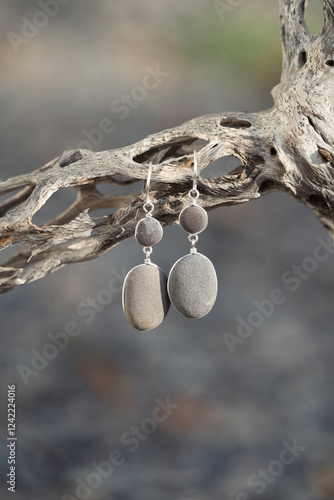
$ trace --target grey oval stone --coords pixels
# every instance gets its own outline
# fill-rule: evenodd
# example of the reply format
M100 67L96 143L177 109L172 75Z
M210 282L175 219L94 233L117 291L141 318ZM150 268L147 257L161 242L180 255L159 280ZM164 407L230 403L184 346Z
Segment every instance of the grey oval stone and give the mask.
M167 276L159 267L154 264L142 264L132 269L127 275L124 282L122 295L123 299L123 307L125 315L130 324L136 329L144 331L151 330L158 326L164 319L170 307L170 302L167 291Z
M191 234L198 234L205 230L208 224L208 216L206 210L201 207L197 205L190 205L182 210L179 216L179 222L181 227L187 232Z
M152 217L147 217L140 220L137 224L135 231L135 237L138 243L144 246L144 247L148 247L153 246L160 242L162 238L163 234L163 229L161 225L157 220Z
M171 269L168 279L168 291L171 302L178 312L189 318L201 318L210 312L216 300L218 288L217 278L214 266L208 258L199 253L193 253L185 256L178 260Z

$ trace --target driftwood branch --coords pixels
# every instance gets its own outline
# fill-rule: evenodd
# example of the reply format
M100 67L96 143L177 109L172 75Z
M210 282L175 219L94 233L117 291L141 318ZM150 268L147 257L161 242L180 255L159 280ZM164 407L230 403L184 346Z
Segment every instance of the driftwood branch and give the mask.
M196 118L178 127L154 134L133 145L124 148L96 153L86 150L78 150L67 152L31 174L21 175L0 183L0 195L19 190L19 192L0 204L0 249L17 244L23 248L0 266L0 291L4 292L43 277L67 264L96 258L123 240L133 235L136 222L142 214L143 198L141 193L136 195L106 196L99 193L99 183L109 183L123 186L124 193L130 184L146 177L148 161L154 162L152 198L156 205L155 215L164 225L175 223L179 213L186 201L192 176L193 150L197 149L199 165L202 169L221 157L232 155L240 160L240 166L226 176L208 180L202 178L199 183L201 204L207 208L243 203L273 191L282 191L288 193L313 211L329 231L334 233L334 0L324 0L324 27L316 37L309 33L304 20L305 0L280 0L280 10L283 63L281 82L272 90L274 105L271 109L258 113L223 113ZM32 217L58 189L69 186L77 188L77 199L64 213L40 227L32 223ZM111 216L92 218L88 212L97 208L117 209Z

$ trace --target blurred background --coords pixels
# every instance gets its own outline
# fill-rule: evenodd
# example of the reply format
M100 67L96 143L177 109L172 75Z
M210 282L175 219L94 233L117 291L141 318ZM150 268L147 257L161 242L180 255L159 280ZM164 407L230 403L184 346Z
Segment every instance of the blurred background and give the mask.
M46 278L1 296L1 344L0 367L1 391L1 499L13 498L7 487L7 384L17 384L17 499L49 500L89 498L95 500L279 500L286 498L305 500L334 499L333 303L334 275L332 251L322 243L322 262L313 258L320 241L327 242L327 234L311 212L286 195L272 194L244 206L218 209L209 213L209 227L200 237L198 248L215 263L220 289L215 307L206 318L190 322L171 309L164 323L153 332L139 333L130 327L123 316L120 290L124 274L143 260L141 248L134 240L124 242L96 261L69 266ZM200 115L225 111L258 111L272 106L270 90L279 81L281 61L278 0L171 0L167 2L106 0L2 0L0 7L0 128L1 180L32 171L69 148L84 147L99 150L122 147L164 128L172 127ZM178 227L168 227L154 253L154 262L167 271L188 249L188 240ZM132 99L125 116L114 108L157 66L166 74L141 102ZM76 194L73 189L63 189L50 199L33 221L40 225L71 204ZM321 0L311 1L306 21L314 34L322 27ZM210 166L204 176L222 175L231 158ZM113 131L100 133L103 119L112 120ZM273 305L273 290L280 290L280 304ZM242 322L244 337L237 334ZM4 250L1 260L11 254Z

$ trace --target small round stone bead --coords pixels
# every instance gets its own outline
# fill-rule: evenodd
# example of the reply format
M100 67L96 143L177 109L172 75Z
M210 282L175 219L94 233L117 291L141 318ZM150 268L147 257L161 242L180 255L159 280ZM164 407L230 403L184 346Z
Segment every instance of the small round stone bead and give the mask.
M138 222L136 228L135 233L135 237L138 243L146 247L150 247L155 245L161 241L163 234L163 229L161 225L157 220L152 217L146 217Z
M196 205L192 205L183 209L180 214L179 219L180 227L190 234L196 234L200 233L205 230L208 224L208 216L206 211L201 207Z

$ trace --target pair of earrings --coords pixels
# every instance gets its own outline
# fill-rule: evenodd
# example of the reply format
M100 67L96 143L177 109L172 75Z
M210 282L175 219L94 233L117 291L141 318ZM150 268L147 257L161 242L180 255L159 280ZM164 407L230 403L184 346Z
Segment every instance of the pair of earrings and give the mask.
M190 253L179 259L173 266L168 276L156 265L151 262L152 247L162 240L163 232L161 224L152 216L154 206L150 199L149 192L152 168L152 163L150 163L145 191L146 197L143 208L146 213L145 217L138 222L135 231L135 237L138 243L142 245L145 256L144 264L135 267L127 275L124 281L122 294L123 308L126 318L134 328L144 331L153 329L161 323L167 314L171 303L179 313L189 318L201 318L210 312L216 300L218 286L216 273L212 262L205 256L197 252L196 244L198 240L198 234L206 229L208 222L207 212L197 204L199 193L197 186L198 172L196 151L194 154L194 167L193 186L188 195L191 201L190 205L182 210L179 216L179 223L183 230L189 234L188 238L191 244Z

